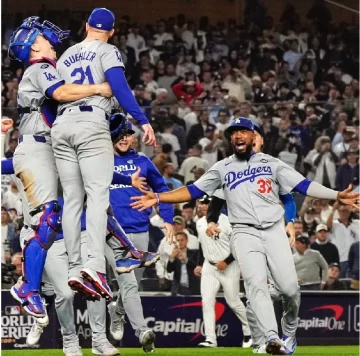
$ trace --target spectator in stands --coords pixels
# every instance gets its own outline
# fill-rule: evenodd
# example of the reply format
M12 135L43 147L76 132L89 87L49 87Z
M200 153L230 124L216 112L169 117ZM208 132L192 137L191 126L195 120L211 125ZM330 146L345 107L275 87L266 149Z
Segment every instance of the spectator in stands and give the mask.
M174 232L184 232L187 236L187 246L189 249L196 250L199 248L199 242L196 236L191 234L186 228L186 224L185 219L181 216L175 216L174 221Z
M191 127L195 125L199 122L199 120L202 110L202 99L196 99L192 101L191 107L192 111L188 114L184 116L184 120L186 125L186 132L188 133ZM192 148L189 145L188 148Z
M183 205L183 206L181 214L185 221L185 225L186 231L187 229L191 235L197 236L196 224L193 219L194 215L194 207L192 204L188 203L187 203Z
M340 278L346 278L348 270L348 259L350 247L353 243L359 241L359 232L360 228L359 224L359 220L351 218L351 212L350 207L335 202L333 206L333 211L329 216L327 222L327 226L328 230L331 234L331 241L335 244L338 249L340 258ZM334 213L338 210L339 217L336 221L334 218Z
M346 288L345 284L341 281L339 281L340 273L340 268L338 263L331 263L330 265L329 263L328 275L328 279L325 285L324 286L323 290L346 290Z
M154 45L154 46L160 50L163 50L165 47L165 43L168 41L173 41L173 35L170 33L166 32L165 21L163 20L158 20L156 26L156 31L154 35L155 40Z
M359 270L360 261L359 256L360 244L359 240L351 245L349 253L348 260L349 275L351 279L351 289L356 290L360 290L359 275L360 275Z
M347 161L341 164L337 171L336 176L336 190L342 191L348 187L354 180L355 176L359 177L359 170L358 153L349 151L345 153L344 157Z
M334 152L332 151L330 138L325 136L320 143L320 152L314 154L312 158L312 162L315 170L315 176L314 181L323 185L331 189L335 189L336 166L338 159Z
M169 273L174 272L174 275L171 290L171 295L197 295L200 291L200 279L194 275L193 271L197 264L197 259L198 251L189 249L187 246L187 235L183 232L178 232L175 234L176 240L176 246L170 256L167 266L167 270Z
M354 132L347 127L345 128L344 128L342 136L343 136L343 141L335 145L333 150L334 152L340 159L343 158L343 154L349 150L350 148L350 144L352 140L352 135L353 137Z
M130 27L129 31L130 31L127 37L127 46L132 47L135 52L135 57L136 61L139 61L139 56L140 52L145 50L146 46L144 38L139 34L140 29L138 25L133 23Z
M218 122L216 123L216 127L219 133L221 132L224 133L224 132L230 125L229 118L226 110L221 109L218 113Z
M8 210L13 209L17 211L19 215L22 215L22 203L19 191L14 180L10 180L10 188L4 195L4 202Z
M296 251L293 256L296 270L301 290L319 290L323 288L327 280L328 269L328 265L322 255L317 251L310 249L309 246L310 242L308 238L303 236L301 236L296 238L296 242L295 247Z
M14 285L23 274L22 267L22 261L23 255L22 257L22 252L17 252L13 254L11 259L11 263L16 266L16 268L13 272L13 283Z
M304 232L306 232L310 238L315 234L316 228L320 221L319 219L315 217L315 209L310 205L305 211L303 215L301 213L300 216L302 217L303 227Z
M188 148L192 148L193 146L199 142L199 140L205 136L205 131L209 124L210 124L209 119L209 112L204 110L200 112L198 123L192 126L189 131L187 137L187 146Z
M173 164L174 163L166 163L163 170L162 174L165 181L170 190L174 190L179 188L183 186L183 184L180 180L176 179L173 177L175 173L175 168Z
M136 62L136 59L135 50L131 47L127 45L127 35L123 33L118 36L119 42L117 46L120 51L120 53L124 62L126 68L126 72L125 72L128 77L128 73L132 73L134 67Z
M157 151L161 148L161 152L156 154L152 159L153 162L161 174L162 174L167 163L171 163L172 162L171 157L172 148L171 144L166 144L166 143L162 145L158 144Z
M188 81L185 83L181 82L176 84L172 86L172 90L175 96L179 99L183 97L186 101L189 105L191 101L200 96L203 92L203 88L201 84L197 82L193 81Z
M327 226L324 224L319 224L316 228L316 238L315 242L310 245L311 249L318 251L319 251L329 265L333 263L339 265L340 262L339 257L339 253L337 247L328 240Z
M173 63L167 63L165 67L165 75L160 76L157 80L158 84L160 88L164 88L168 91L168 96L166 100L166 103L170 104L176 102L176 97L172 90L172 87L179 77L175 74L175 67Z
M11 255L21 251L19 236L20 235L16 233L15 225L11 222L11 219L5 207L1 207L1 232L2 242L4 245L4 241L7 240L9 244L10 252Z
M210 167L209 162L201 157L202 156L202 152L203 150L201 145L200 144L196 144L192 149L189 157L185 159L181 165L179 172L179 174L183 176L184 178L184 184L188 184L189 181L193 181L195 180L194 173L197 168L203 168L206 172Z
M172 162L176 170L178 167L178 154L180 153L181 149L178 138L173 134L174 126L175 126L173 121L167 120L163 125L164 132L161 134L162 140L164 144L170 144L172 148L172 151L170 155L171 159Z
M201 158L208 162L210 168L218 161L219 149L222 144L223 144L224 136L225 135L215 132L217 126L209 124L205 130L205 136L199 140L199 143L202 147L203 150Z
M308 234L303 231L303 224L300 219L296 219L294 222L294 226L295 234L296 237L301 236L309 237L306 235Z

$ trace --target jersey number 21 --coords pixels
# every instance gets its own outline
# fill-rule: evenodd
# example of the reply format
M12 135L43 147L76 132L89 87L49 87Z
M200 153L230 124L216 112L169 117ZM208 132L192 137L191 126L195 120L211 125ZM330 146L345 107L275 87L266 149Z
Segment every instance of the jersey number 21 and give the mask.
M90 66L86 66L85 70L81 67L76 68L72 71L71 76L72 77L79 78L75 80L74 79L73 84L83 84L86 78L89 84L95 84L94 81L91 71Z

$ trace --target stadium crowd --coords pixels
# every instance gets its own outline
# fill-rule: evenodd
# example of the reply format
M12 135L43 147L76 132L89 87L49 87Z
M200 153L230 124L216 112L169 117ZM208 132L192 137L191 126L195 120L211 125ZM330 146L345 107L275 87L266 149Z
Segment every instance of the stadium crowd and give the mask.
M345 24L335 25L325 4L318 0L309 11L306 19L301 19L293 6L288 4L277 24L260 2L248 1L242 26L234 19L212 25L206 16L195 22L180 14L176 18L160 19L153 24L140 26L127 16L119 17L111 43L119 49L126 68L126 76L136 98L157 133L158 146L154 149L142 145L141 140L135 141L134 147L152 159L170 189L175 189L198 178L217 161L231 153L223 132L235 117L248 117L261 127L264 137L263 151L279 158L312 180L334 189L343 190L350 184L359 190L359 86L358 27ZM348 207L329 202L296 196L299 218L295 222L297 240L293 255L301 289L359 289L359 218L357 212ZM173 229L178 233L176 246L167 244L160 229L161 219L155 210L151 222L149 251L159 251L161 258L154 269L147 269L141 284L143 290L179 291L171 287L174 278L180 283L187 274L187 288L181 290L186 294L199 294L199 280L192 272L196 266L198 245L196 221L206 214L209 198L177 206ZM16 264L13 281L21 274L21 251L19 241L19 232L22 226L22 208L17 188L9 177L2 176L2 207L1 211L2 263ZM25 17L19 13L3 33L1 101L4 116L14 119L14 128L7 134L5 157L12 157L18 141L17 89L24 70L15 62L10 62L6 52L9 35L19 24L16 19ZM72 36L66 45L71 45L82 40L85 33L85 22L70 14L44 14L45 8L39 14L67 29L71 29ZM182 252L189 250L187 262L182 261ZM135 127L137 138L142 133Z

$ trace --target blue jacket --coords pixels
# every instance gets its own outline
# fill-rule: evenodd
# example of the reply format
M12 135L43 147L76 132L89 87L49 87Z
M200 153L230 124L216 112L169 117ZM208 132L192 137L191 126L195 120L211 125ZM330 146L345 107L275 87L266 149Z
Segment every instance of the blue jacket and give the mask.
M110 201L116 218L126 233L138 233L148 231L150 222L149 215L153 212L151 208L141 212L131 209L130 204L134 201L130 201L130 197L143 194L138 189L134 188L130 185L116 184L110 185ZM140 155L134 150L130 150L127 154L119 156L115 154L114 163L114 168L115 172L119 172L130 175L134 174L139 166L141 169L140 176L145 177L150 188L156 192L165 192L169 190L160 173L150 159L144 156ZM160 203L159 206L160 215L166 223L173 224L174 209L171 204Z

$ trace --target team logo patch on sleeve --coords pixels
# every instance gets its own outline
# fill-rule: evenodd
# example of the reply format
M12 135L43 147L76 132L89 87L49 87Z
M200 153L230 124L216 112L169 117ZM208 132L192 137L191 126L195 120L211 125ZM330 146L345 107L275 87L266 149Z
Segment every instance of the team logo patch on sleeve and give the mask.
M42 66L41 64L41 69L45 69L49 67L49 64L43 64Z
M268 160L264 159L261 159L260 162L264 163L268 163Z

